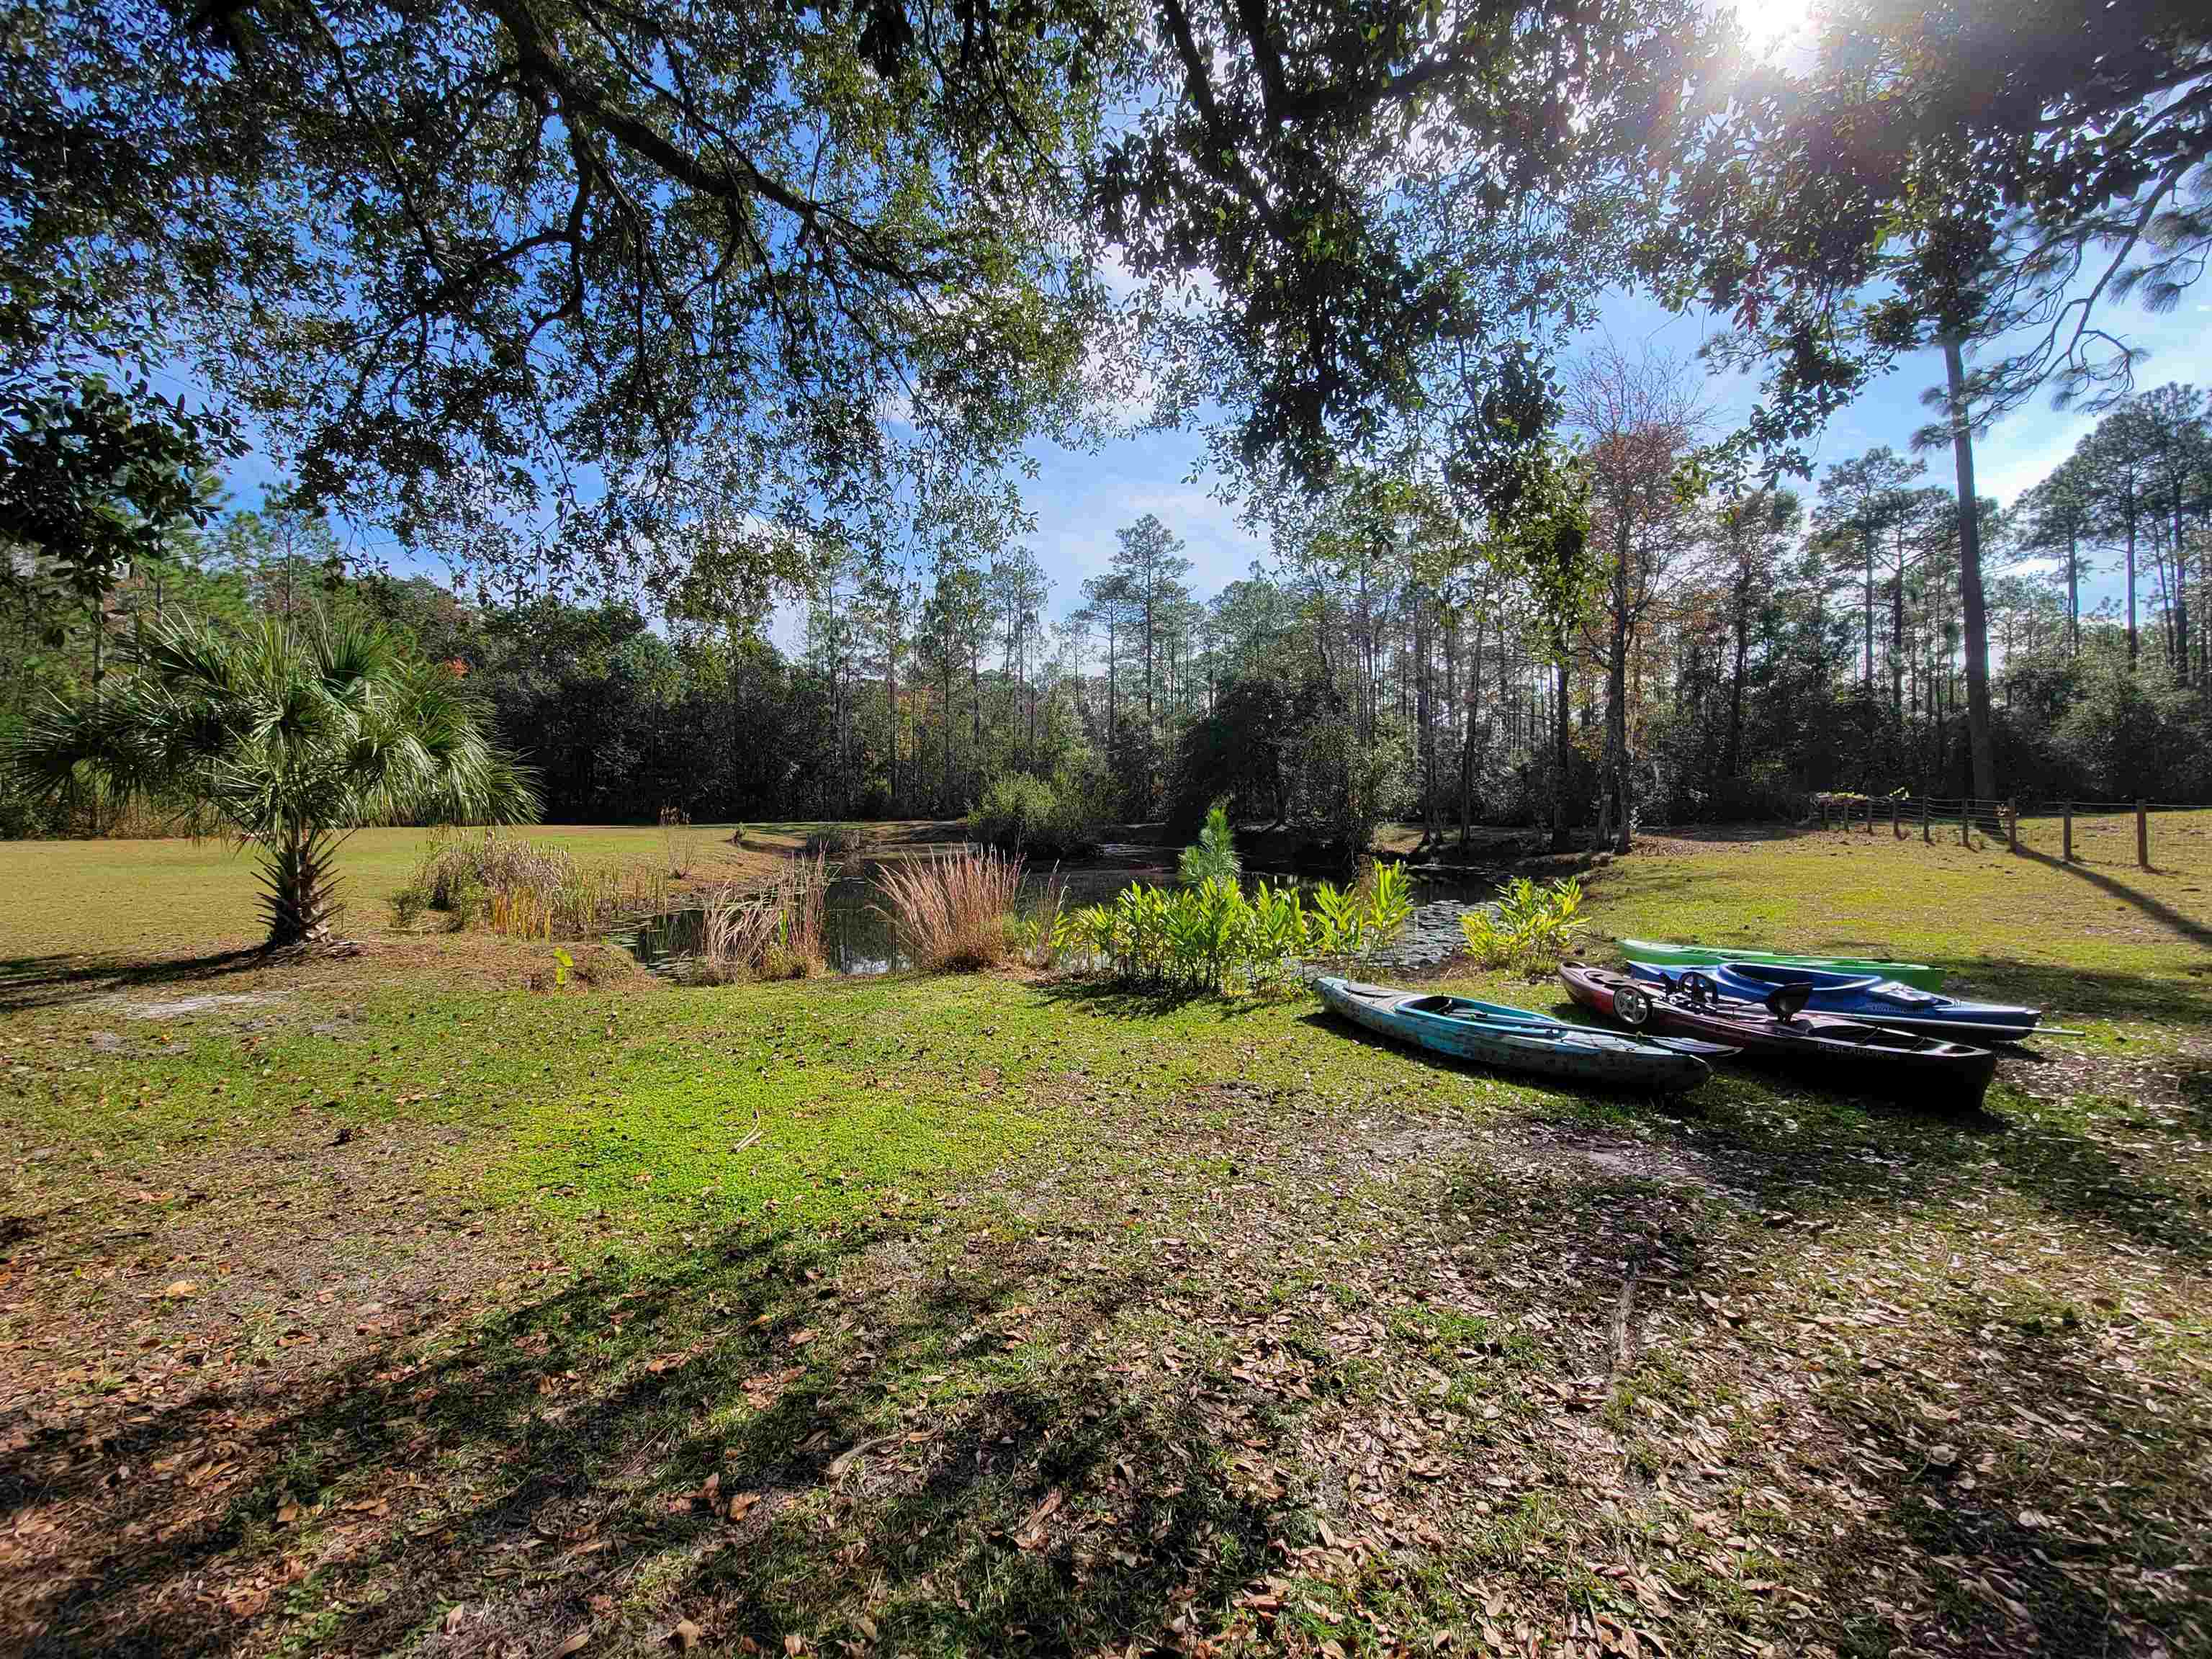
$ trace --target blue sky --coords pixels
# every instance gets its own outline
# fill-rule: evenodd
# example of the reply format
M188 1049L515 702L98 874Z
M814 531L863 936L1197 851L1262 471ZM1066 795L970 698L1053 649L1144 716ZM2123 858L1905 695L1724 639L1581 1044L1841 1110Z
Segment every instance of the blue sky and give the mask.
M1267 560L1269 549L1240 524L1236 506L1214 498L1212 479L1189 477L1205 452L1200 433L1170 432L1134 434L1082 453L1042 442L1030 447L1039 472L1024 489L1038 523L1030 544L1054 585L1048 611L1056 617L1080 605L1082 581L1107 569L1119 529L1152 512L1186 543L1194 591L1209 595ZM1978 482L1982 493L2008 503L2048 473L2094 423L2094 416L2057 412L2039 400L2008 417L1977 447ZM1920 395L1942 378L1941 357L1931 351L1905 361L1834 421L1814 449L1819 461L1846 459L1881 443L1908 453L1911 433L1929 418ZM2212 282L2164 317L2115 306L2102 315L2149 355L2136 374L2140 388L2176 380L2212 386ZM1674 316L1641 296L1620 294L1606 303L1590 342L1606 338L1631 356L1644 343L1675 358L1691 359L1713 325L1698 316ZM1716 433L1734 426L1748 409L1756 388L1750 379L1715 377L1705 385ZM255 504L275 474L258 453L232 470L229 481L240 504ZM777 644L790 649L801 635L799 612L787 606L771 629ZM2118 591L2118 577L2102 569L2086 585L2085 608ZM1929 483L1950 485L1948 452L1927 455ZM400 558L398 566L443 578L445 571ZM392 556L373 533L348 539Z
M1027 493L1039 519L1032 545L1054 584L1053 610L1056 615L1080 602L1080 582L1105 569L1115 544L1114 532L1150 510L1186 540L1195 589L1210 594L1267 556L1267 546L1243 530L1234 507L1211 498L1208 482L1184 482L1204 447L1197 434L1170 432L1121 440L1094 453L1075 453L1048 445L1034 448L1041 472ZM1817 462L1846 459L1884 443L1905 454L1913 432L1930 419L1920 394L1943 377L1941 357L1931 350L1903 362L1833 422L1814 448ZM2095 422L2095 416L2055 411L2041 400L2008 416L1976 448L1980 492L2006 503L2048 474ZM2136 373L2142 389L2175 380L2212 386L2212 283L2163 317L2117 307L2109 313L2130 339L2151 354ZM1607 337L1632 357L1643 343L1676 359L1692 358L1711 325L1695 316L1675 316L1641 297L1620 295L1606 305L1591 341ZM1705 384L1717 432L1735 426L1748 410L1757 387L1749 379L1715 377ZM1947 450L1927 455L1929 483L1949 487L1954 478ZM2091 586L2100 597L2115 585L2107 576Z

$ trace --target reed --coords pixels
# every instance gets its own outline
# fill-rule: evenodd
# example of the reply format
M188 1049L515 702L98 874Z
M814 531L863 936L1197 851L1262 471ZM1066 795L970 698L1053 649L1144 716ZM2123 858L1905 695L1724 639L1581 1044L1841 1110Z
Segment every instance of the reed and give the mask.
M424 907L443 912L452 929L465 928L480 912L495 932L511 937L539 939L586 938L626 918L665 910L672 893L671 878L654 859L580 867L565 848L488 832L442 840L424 854L408 885L393 901L395 916L405 910L409 920Z
M876 876L884 912L890 917L902 951L916 967L930 972L974 971L1003 963L1015 950L1014 928L1023 860L970 845L928 858L882 866Z
M1067 881L1056 865L1038 890L1023 924L1025 959L1033 966L1048 969L1057 964L1061 919L1066 910Z
M659 812L659 818L663 837L667 872L671 878L679 879L688 878L696 861L696 841L689 813L679 807L665 805Z
M726 886L712 896L703 908L699 971L714 981L811 977L826 968L826 891L830 877L826 858L795 856L771 885L757 890Z

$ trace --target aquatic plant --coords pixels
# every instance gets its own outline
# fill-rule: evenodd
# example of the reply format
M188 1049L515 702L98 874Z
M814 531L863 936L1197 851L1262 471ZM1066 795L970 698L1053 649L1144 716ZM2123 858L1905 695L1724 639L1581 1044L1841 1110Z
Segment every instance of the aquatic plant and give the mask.
M1188 990L1266 989L1295 977L1300 963L1313 957L1368 951L1394 936L1411 913L1409 889L1402 869L1389 865L1358 887L1343 890L1326 883L1314 891L1312 909L1297 887L1259 883L1249 896L1233 880L1209 877L1194 887L1171 890L1142 885L1126 889L1111 902L1070 911L1061 918L1054 939L1068 965L1103 972L1122 981Z
M1510 966L1533 977L1547 975L1571 949L1585 924L1581 915L1584 894L1578 880L1569 877L1542 886L1526 878L1519 878L1502 890L1493 909L1470 909L1460 918L1470 954L1485 967Z

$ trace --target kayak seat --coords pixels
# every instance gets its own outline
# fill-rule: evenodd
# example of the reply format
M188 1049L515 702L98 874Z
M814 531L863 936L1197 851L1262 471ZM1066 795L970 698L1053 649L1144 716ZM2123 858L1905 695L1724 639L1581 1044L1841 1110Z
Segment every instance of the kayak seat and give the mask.
M1786 1024L1802 1012L1808 1003L1814 988L1810 984L1801 981L1791 981L1776 985L1765 1000L1765 1007L1779 1021Z

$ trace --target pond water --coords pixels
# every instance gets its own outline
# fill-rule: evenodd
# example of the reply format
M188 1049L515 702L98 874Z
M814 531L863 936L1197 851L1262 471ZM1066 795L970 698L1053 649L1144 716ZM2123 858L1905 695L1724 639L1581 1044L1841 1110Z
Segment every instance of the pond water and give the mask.
M880 894L872 879L856 875L832 881L826 890L824 912L825 955L831 973L872 975L910 966L898 950L888 917L879 908ZM1419 966L1439 962L1462 945L1459 915L1495 896L1494 882L1416 876L1411 879L1414 911L1399 938L1373 958L1380 965ZM695 906L644 919L609 938L655 972L674 975L701 950L704 911ZM1163 884L1170 878L1161 870L1134 876L1125 863L1106 867L1084 866L1060 871L1070 907L1110 901L1122 888L1146 882ZM1024 899L1031 901L1044 884L1043 876L1031 876L1024 881ZM1309 890L1316 884L1301 879L1299 885Z

